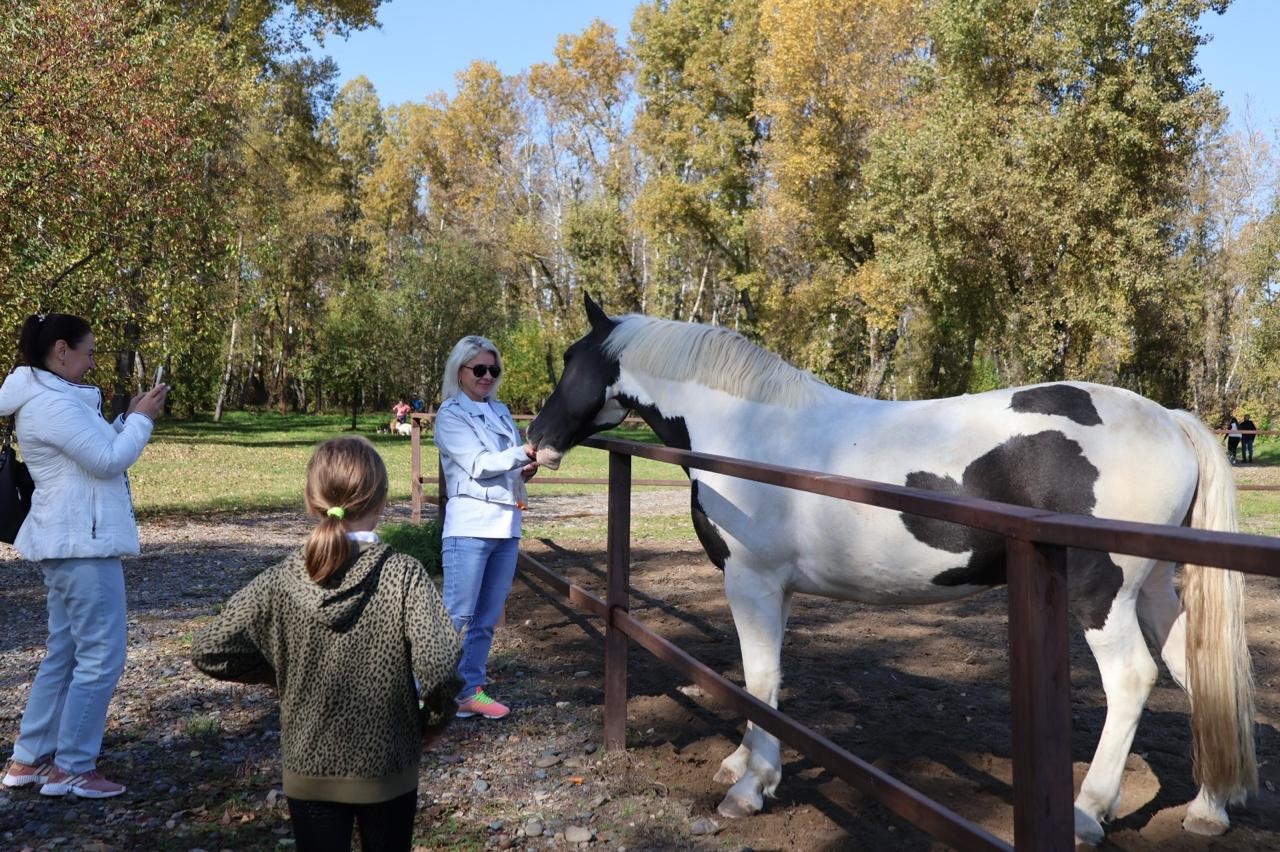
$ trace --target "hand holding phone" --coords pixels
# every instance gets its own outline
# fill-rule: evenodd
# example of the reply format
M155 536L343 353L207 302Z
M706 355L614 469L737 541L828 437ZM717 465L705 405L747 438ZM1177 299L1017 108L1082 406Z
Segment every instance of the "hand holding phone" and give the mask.
M163 377L164 372L164 368L163 363L157 367L155 374L155 379L153 383L153 387L159 385Z

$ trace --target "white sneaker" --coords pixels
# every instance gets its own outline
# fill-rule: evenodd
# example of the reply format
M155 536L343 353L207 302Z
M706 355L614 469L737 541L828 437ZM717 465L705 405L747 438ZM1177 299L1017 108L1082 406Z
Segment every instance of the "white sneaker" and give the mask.
M34 765L25 764L15 759L10 759L2 780L4 786L13 788L26 786L37 783L42 784L47 782L54 768L53 760L49 759L42 760Z
M74 774L65 772L55 765L49 779L41 786L40 794L47 796L60 796L70 793L81 798L97 799L113 797L122 794L126 790L125 786L105 779L96 769Z

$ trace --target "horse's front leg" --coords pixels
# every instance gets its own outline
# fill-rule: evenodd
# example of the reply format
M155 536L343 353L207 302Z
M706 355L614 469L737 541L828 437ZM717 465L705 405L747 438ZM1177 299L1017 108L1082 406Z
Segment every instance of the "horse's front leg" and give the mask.
M781 679L780 662L781 645L790 603L790 595L776 578L761 574L735 560L730 560L725 567L725 589L739 638L746 688L752 695L776 708ZM773 735L749 722L741 746L722 762L714 780L733 785L717 809L724 817L742 817L751 815L763 809L763 796L772 796L781 777L781 758L779 741Z

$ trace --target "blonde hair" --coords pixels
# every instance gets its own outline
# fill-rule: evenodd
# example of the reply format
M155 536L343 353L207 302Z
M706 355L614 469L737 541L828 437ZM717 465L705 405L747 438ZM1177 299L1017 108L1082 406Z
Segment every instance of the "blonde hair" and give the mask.
M384 462L372 444L362 436L332 438L319 446L308 463L304 502L309 513L320 517L320 521L310 534L304 549L305 564L311 580L323 586L349 557L352 550L343 525L343 517L360 518L378 510L385 501L388 489L388 477Z
M494 356L496 366L503 370L502 358L496 346L489 339L476 335L469 335L460 339L453 348L444 367L442 381L442 401L462 394L458 374L463 365L481 352L489 352ZM500 376L493 381L489 399L496 399L502 377Z

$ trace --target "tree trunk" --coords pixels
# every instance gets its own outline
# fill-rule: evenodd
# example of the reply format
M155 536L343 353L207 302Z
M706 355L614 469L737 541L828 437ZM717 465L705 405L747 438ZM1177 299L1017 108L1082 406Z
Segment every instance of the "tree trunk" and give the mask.
M124 345L116 356L116 373L111 404L111 418L125 414L133 394L135 361L140 340L140 327L136 321L128 320L124 327Z
M220 385L213 418L213 422L220 422L224 403L227 395L233 366L233 356L236 342L238 326L238 318L233 318L225 367Z

